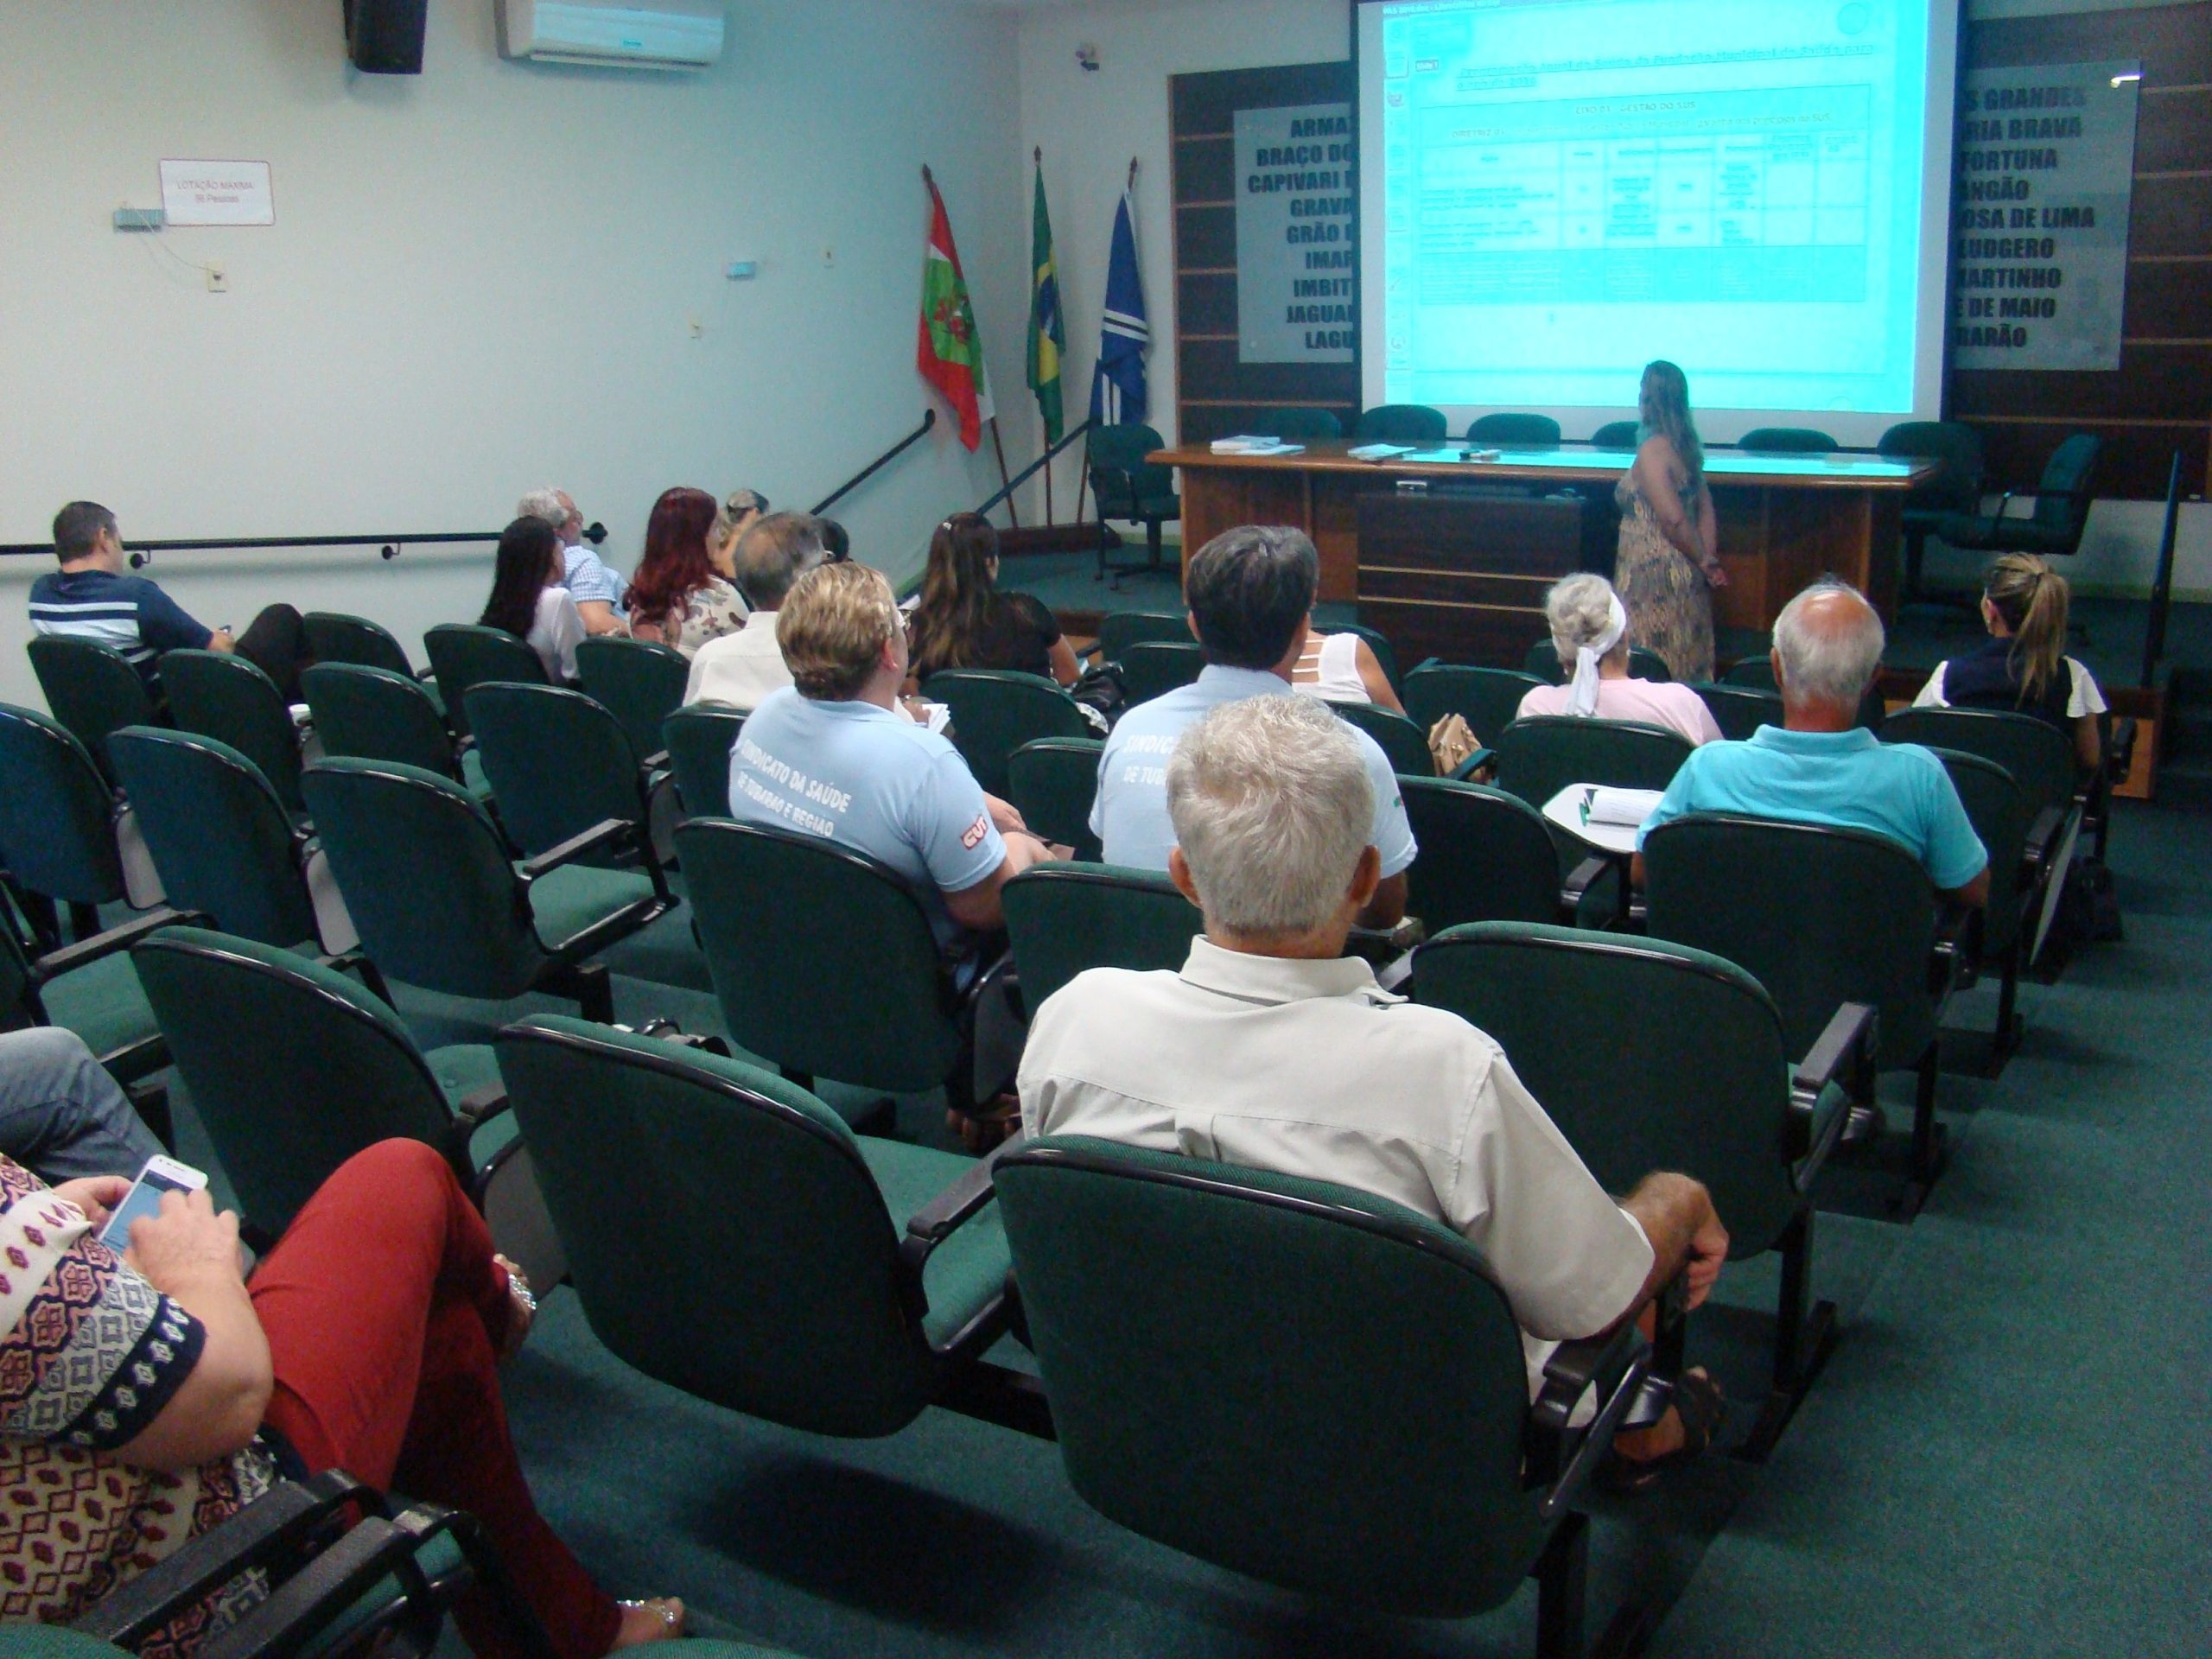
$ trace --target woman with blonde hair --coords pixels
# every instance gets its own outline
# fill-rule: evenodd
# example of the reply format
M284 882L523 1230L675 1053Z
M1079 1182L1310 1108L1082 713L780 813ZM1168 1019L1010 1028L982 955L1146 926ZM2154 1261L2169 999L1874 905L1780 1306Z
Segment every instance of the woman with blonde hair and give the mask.
M2102 752L2099 718L2108 706L2092 675L2078 660L2066 654L2070 597L2068 582L2037 556L2016 553L1999 556L1987 572L1980 608L1989 639L1974 652L1940 663L1915 700L1915 706L1986 709L2030 715L2053 725L2073 737L2078 764L2086 770L2099 765Z
M1718 524L1703 469L1703 448L1690 414L1686 377L1671 361L1654 360L1644 370L1639 391L1639 448L1632 467L1616 487L1621 520L1614 584L1630 619L1629 640L1658 653L1676 681L1710 681L1713 672L1713 589L1726 585L1727 577L1718 555Z

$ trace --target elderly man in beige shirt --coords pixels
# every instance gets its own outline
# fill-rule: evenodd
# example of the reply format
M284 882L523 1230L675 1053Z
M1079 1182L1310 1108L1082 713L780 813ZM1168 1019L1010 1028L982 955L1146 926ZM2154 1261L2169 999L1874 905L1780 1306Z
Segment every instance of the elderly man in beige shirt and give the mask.
M1381 988L1365 963L1342 954L1350 927L1377 885L1371 789L1360 751L1334 714L1306 698L1255 698L1219 706L1184 733L1169 763L1166 792L1177 840L1169 874L1202 911L1205 926L1180 973L1091 969L1037 1010L1020 1071L1020 1105L1033 1134L1078 1134L1345 1185L1391 1199L1457 1229L1482 1255L1522 1325L1534 1394L1553 1344L1605 1332L1643 1314L1659 1289L1687 1268L1690 1305L1701 1303L1717 1276L1728 1240L1704 1186L1685 1176L1656 1172L1618 1203L1595 1180L1488 1036L1452 1013L1412 1004ZM1701 1450L1719 1422L1722 1402L1710 1379L1691 1372L1664 1418L1615 1442L1631 1471L1678 1461Z

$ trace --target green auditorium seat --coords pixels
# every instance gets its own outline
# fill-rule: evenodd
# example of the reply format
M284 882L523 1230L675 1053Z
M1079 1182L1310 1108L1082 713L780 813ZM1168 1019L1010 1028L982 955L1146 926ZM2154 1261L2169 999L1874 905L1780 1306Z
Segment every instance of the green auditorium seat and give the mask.
M1572 677L1572 665L1563 667L1554 642L1548 637L1531 645L1522 664L1524 672L1550 685L1566 684ZM1673 677L1664 659L1648 647L1630 645L1629 670L1631 677L1662 683L1670 682Z
M933 673L921 689L924 698L946 704L951 715L949 735L983 790L1004 798L1008 790L1008 760L1014 751L1032 740L1085 738L1095 733L1081 706L1064 689L1049 678L1027 673L960 669Z
M684 703L690 664L679 651L664 645L613 635L581 640L575 652L581 690L614 715L623 727L641 765L663 750L663 728L668 717Z
M58 636L41 636L29 642L28 654L53 716L86 747L104 777L113 783L113 774L105 747L106 735L123 726L154 723L157 715L155 697L132 663L118 650L87 640Z
M655 920L666 907L647 875L587 867L581 861L619 846L634 836L634 825L613 818L518 866L510 862L505 842L483 807L450 779L404 765L340 758L321 760L306 769L302 785L349 913L369 958L388 976L454 995L505 1001L535 989L578 999L588 1018L613 1019L608 969L593 956Z
M1131 706L1148 701L1168 691L1195 682L1205 665L1203 653L1195 641L1180 642L1162 640L1140 641L1127 646L1116 659L1121 668L1128 702Z
M1633 453L1639 448L1641 428L1638 422L1632 420L1621 420L1603 424L1592 434L1590 443L1595 448Z
M1631 1326L1605 1343L1567 1344L1553 1357L1541 1397L1532 1408L1518 1327L1479 1256L1454 1232L1393 1203L1344 1187L1071 1136L1024 1143L1001 1157L995 1178L1029 1336L1045 1379L1065 1469L1079 1496L1112 1521L1173 1548L1278 1586L1387 1614L1455 1618L1497 1608L1533 1573L1539 1583L1538 1655L1580 1655L1587 1522L1572 1506L1641 1385L1648 1357ZM1594 1380L1599 1408L1586 1435L1565 1428L1574 1402Z
M1510 448L1525 449L1558 448L1561 440L1561 429L1557 420L1538 414L1503 410L1480 416L1470 424L1465 439L1471 444Z
M442 702L457 736L469 736L463 699L470 686L491 681L543 685L549 680L537 652L520 639L504 631L475 625L443 624L433 627L425 633L425 646L434 671Z
M1302 442L1313 440L1330 441L1340 438L1344 433L1340 418L1330 410L1313 407L1286 407L1268 410L1256 419L1268 434L1287 442Z
M1187 616L1184 612L1159 613L1139 611L1117 611L1103 613L1099 622L1097 639L1101 653L1106 661L1119 661L1128 647L1138 643L1158 641L1177 644L1189 644L1194 642Z
M1540 810L1561 789L1572 784L1594 784L1625 788L1664 790L1695 746L1673 729L1637 722L1562 715L1530 717L1515 721L1493 740L1498 784Z
M1459 1014L1500 1043L1520 1078L1607 1191L1624 1194L1652 1171L1681 1171L1705 1183L1729 1231L1732 1261L1779 1250L1783 1261L1770 1400L1754 1446L1770 1446L1821 1357L1834 1313L1829 1303L1808 1309L1815 1224L1808 1188L1848 1118L1848 1082L1871 1090L1875 1012L1865 1003L1839 1007L1808 1051L1789 1050L1775 1003L1746 971L1723 959L1675 944L1503 921L1453 929L1420 948L1414 970L1420 1001ZM1560 1011L1570 1007L1601 1040L1560 1041Z
M2039 809L2013 775L1985 756L1939 748L1937 753L1989 858L1990 893L1982 918L1978 955L1981 964L1995 964L2000 976L2000 988L1988 1058L1978 1070L1996 1076L2021 1039L2021 1022L2016 1011L2018 982L2057 871L2060 855L2069 848L2066 815L2057 807Z
M1779 692L1748 685L1690 682L1692 687L1704 702L1725 739L1746 741L1762 726L1782 727L1784 723L1784 709Z
M350 664L377 668L412 678L416 672L397 639L378 622L353 614L310 611L302 618L308 656L316 663Z
M0 703L0 854L4 854L7 874L20 893L48 906L63 904L70 909L72 929L81 941L99 931L97 907L128 900L129 887L118 836L120 807L112 789L86 747L57 721L32 710Z
M1367 734L1381 747L1395 772L1408 777L1427 778L1436 775L1435 761L1428 747L1424 728L1405 715L1376 704L1346 702L1328 704L1344 720ZM1487 760L1487 752L1479 752L1467 762L1469 768Z
M863 853L816 837L710 817L692 819L677 828L676 844L699 936L731 1039L806 1089L826 1077L893 1096L944 1088L954 1110L974 1107L972 1001L945 961L919 896L893 869Z
M1431 661L1408 673L1402 691L1407 715L1426 733L1447 715L1457 713L1465 719L1478 743L1489 744L1515 719L1528 692L1551 682L1525 671L1446 664Z
M1408 873L1408 913L1419 918L1430 935L1466 923L1494 920L1538 923L1573 916L1604 867L1581 866L1563 891L1554 840L1538 809L1509 791L1464 780L1402 779L1402 796L1420 851ZM1609 900L1617 912L1620 898L1617 883ZM1592 925L1606 918L1592 911Z
M1716 814L1694 814L1659 825L1644 840L1649 934L1719 956L1751 973L1780 1009L1786 1052L1809 1053L1838 1006L1861 1001L1878 1009L1878 1063L1884 1070L1912 1069L1917 1077L1910 1173L1898 1204L1914 1214L1941 1168L1943 1136L1936 1116L1939 1027L1945 1005L1963 974L1970 912L1939 904L1926 874L1912 855L1885 837L1859 830Z
M198 734L133 726L111 736L111 751L169 904L207 915L223 931L286 950L315 946L321 935L307 868L318 851L251 760L229 745ZM338 939L334 949L351 949L351 939Z
M1008 881L1003 891L1003 903L1024 1004L1033 1015L1045 1000L1086 969L1179 969L1189 954L1191 940L1205 930L1199 911L1163 874L1098 863L1061 862L1034 866Z
M224 933L181 926L162 929L133 948L132 958L198 1116L236 1192L244 1219L272 1241L332 1173L354 1154L388 1138L412 1139L442 1149L469 1191L483 1194L515 1135L492 1048L483 1045L447 1046L423 1052L391 1006L325 963Z
M686 813L692 817L728 816L730 756L746 718L743 712L714 704L693 704L675 710L663 724L664 747L670 758L678 798Z
M1096 795L1103 741L1084 737L1041 739L1023 745L1008 758L1007 799L1020 811L1031 830L1048 842L1072 847L1077 858L1096 861L1100 850L1098 840L1090 829L1089 817Z
M1364 410L1357 420L1354 437L1362 443L1380 442L1432 446L1445 443L1449 428L1441 410L1423 404L1388 404Z
M216 739L250 759L291 814L305 813L298 784L302 763L300 734L281 691L264 671L236 653L175 650L162 658L162 675L174 721L179 728Z
M302 690L315 719L318 741L325 756L393 761L435 772L463 784L480 800L489 800L490 790L473 747L457 752L443 709L429 687L412 677L376 667L349 664L318 663L302 671Z
M641 868L664 909L674 902L648 842L654 776L643 766L620 721L592 697L566 688L493 682L473 686L462 699L477 752L499 807L499 823L527 855L543 855L610 821L628 826L630 837L589 855L593 864Z
M1770 654L1762 652L1745 657L1733 664L1721 677L1722 684L1767 691L1780 696L1780 690ZM1885 699L1879 689L1878 676L1862 696L1857 724L1880 735L1889 717Z
M1175 491L1173 468L1150 463L1145 457L1166 447L1159 431L1141 423L1094 426L1087 440L1087 472L1099 511L1098 576L1109 575L1107 521L1109 518L1143 524L1147 533L1148 559L1142 570L1162 569L1162 524L1180 518L1180 500ZM1127 566L1112 568L1116 585Z
M48 1025L70 1031L81 1039L119 1086L125 1088L141 1115L166 1142L169 1138L165 1090L158 1077L170 1064L168 1047L130 959L129 948L149 932L188 918L185 913L164 906L109 931L43 954L35 954L18 930L13 906L0 897L0 1028Z
M1007 1255L985 1161L853 1133L808 1090L760 1068L681 1044L542 1016L507 1027L497 1039L498 1053L578 1296L594 1333L618 1357L656 1380L730 1409L821 1434L867 1438L897 1433L933 1402L1037 1429L1046 1421L1033 1388L980 1359L1007 1325ZM678 1241L688 1270L677 1270L644 1240Z

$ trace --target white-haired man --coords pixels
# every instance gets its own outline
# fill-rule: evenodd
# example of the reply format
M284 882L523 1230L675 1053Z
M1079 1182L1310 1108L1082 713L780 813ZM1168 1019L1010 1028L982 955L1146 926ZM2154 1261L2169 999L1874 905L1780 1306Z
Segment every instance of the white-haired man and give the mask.
M626 626L619 613L625 588L621 580L582 539L583 518L569 493L556 488L532 489L520 499L516 517L536 517L553 525L562 542L565 569L563 582L575 602L588 636L624 633Z
M795 683L778 643L776 613L800 575L828 560L823 520L808 513L787 512L756 516L738 535L733 555L735 583L752 610L743 628L706 642L694 656L685 693L686 702L713 701L750 712L773 692Z
M1652 1173L1620 1203L1608 1197L1517 1078L1497 1043L1456 1014L1413 1004L1382 988L1365 962L1343 955L1347 935L1379 881L1372 783L1355 734L1324 707L1306 698L1261 696L1218 706L1184 730L1166 765L1166 795L1177 842L1168 859L1170 878L1200 908L1205 925L1179 973L1095 969L1082 974L1037 1010L1019 1075L1024 1120L1037 1135L1077 1134L1345 1185L1391 1199L1455 1228L1482 1254L1523 1328L1533 1392L1552 1344L1599 1334L1640 1315L1659 1289L1687 1267L1691 1306L1703 1301L1725 1259L1728 1238L1701 1184L1679 1174ZM1722 1402L1708 1378L1692 1372L1666 1418L1618 1444L1624 1455L1642 1463L1694 1454L1711 1437Z
M1858 722L1860 701L1878 669L1886 639L1879 617L1857 589L1826 580L1802 592L1786 606L1775 623L1771 658L1784 705L1785 726L1762 728L1748 741L1707 744L1687 759L1638 836L1685 814L1715 812L1870 830L1912 853L1943 896L1976 908L1986 903L1990 886L1987 855L1940 760L1923 747L1883 743ZM1644 878L1640 853L1632 873L1639 886Z

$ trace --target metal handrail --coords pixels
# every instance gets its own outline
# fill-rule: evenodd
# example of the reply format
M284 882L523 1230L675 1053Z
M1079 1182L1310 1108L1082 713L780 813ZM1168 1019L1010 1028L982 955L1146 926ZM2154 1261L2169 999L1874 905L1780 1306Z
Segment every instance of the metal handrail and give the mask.
M2153 582L2139 684L2146 688L2153 684L2158 664L2164 657L2171 604L2184 454L2177 448L2172 457L2158 557Z
M406 544L424 545L499 541L500 531L481 532L252 537L126 539L122 545L131 551L130 565L142 569L153 553L169 551L237 550L332 547L378 546L384 560L394 559ZM54 549L51 542L0 544L0 556L54 556ZM586 532L588 539L604 540L604 527L594 524L597 536Z
M821 515L893 459L918 441L933 429L938 418L934 407L926 410L919 425L910 434L874 461L810 510L814 515Z
M1008 480L1001 490L992 496L974 512L979 516L985 516L995 507L1007 501L1014 491L1080 438L1088 434L1094 423L1093 420L1086 419L1073 429L1066 433L1059 442L1048 448L1041 456Z

